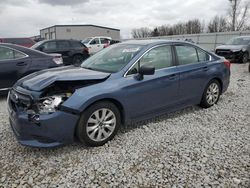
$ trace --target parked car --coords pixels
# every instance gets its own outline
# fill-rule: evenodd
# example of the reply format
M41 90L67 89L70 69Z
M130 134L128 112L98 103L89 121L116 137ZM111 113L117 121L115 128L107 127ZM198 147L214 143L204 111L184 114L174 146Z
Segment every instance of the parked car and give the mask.
M26 47L30 47L35 44L35 40L34 42L31 38L0 38L0 43L8 43L20 45Z
M9 93L8 102L8 108L10 119L10 123L17 138L21 144L29 146L44 147L52 147L73 142L77 138L82 142L90 146L101 146L114 137L121 125L127 124L149 118L192 105L200 104L204 108L210 107L217 103L221 94L227 90L230 78L230 62L212 53L206 51L195 45L184 42L161 40L142 40L140 41L130 41L113 45L92 56L82 63L80 67L64 67L38 72L19 80Z
M103 48L106 48L114 44L119 43L120 43L120 41L111 39L112 40L108 40L108 41L104 46Z
M232 38L232 39L228 41L225 45L219 46L216 48L215 53L220 56L222 56L229 60L233 62L238 62L245 63L249 61L250 47L250 36L242 36L240 37Z
M12 44L0 43L0 92L3 92L7 90L12 87L17 80L33 72L49 68L57 67L61 65L62 65L62 59L60 54L48 55L44 53L37 51L24 47Z
M98 36L96 37L91 37L84 40L81 42L84 44L88 47L89 51L90 54L92 55L98 52L109 45L109 44L112 39L109 37L102 36Z
M72 64L77 65L81 64L84 60L88 58L89 56L88 48L83 44L79 41L75 40L62 40L56 39L58 40L44 40L37 43L30 48L34 49L47 53L58 53L62 55L63 61L65 65L69 65Z

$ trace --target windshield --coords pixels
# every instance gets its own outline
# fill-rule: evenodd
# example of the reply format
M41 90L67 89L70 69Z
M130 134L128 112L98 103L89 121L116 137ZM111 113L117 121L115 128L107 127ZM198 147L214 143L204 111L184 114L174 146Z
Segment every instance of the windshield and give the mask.
M105 72L114 73L120 71L124 66L128 64L131 59L137 54L138 54L142 47L141 45L127 44L117 44L119 45L114 45L110 47L105 49L94 55L89 58L82 63L81 66L83 68L100 71Z
M30 48L34 49L38 47L39 45L40 47L40 43L41 44L45 41L41 41L34 44L34 45L30 47Z
M234 38L230 40L225 44L232 45L248 45L250 42L250 38Z
M84 40L82 40L82 43L86 44L90 42L89 41L93 38L88 38Z

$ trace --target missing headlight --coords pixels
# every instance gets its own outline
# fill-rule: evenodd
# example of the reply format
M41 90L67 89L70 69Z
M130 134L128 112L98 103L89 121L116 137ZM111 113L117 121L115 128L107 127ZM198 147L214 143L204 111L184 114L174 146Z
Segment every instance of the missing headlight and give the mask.
M40 114L48 114L56 112L56 111L60 105L61 104L72 94L66 93L66 94L50 96L48 97L42 98L37 105L39 113Z

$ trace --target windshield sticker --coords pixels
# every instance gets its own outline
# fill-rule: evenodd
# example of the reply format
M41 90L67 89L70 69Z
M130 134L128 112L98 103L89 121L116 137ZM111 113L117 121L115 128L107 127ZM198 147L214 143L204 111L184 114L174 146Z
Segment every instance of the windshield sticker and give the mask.
M127 53L136 52L140 50L140 48L132 48L128 49L125 49L121 52L123 53Z

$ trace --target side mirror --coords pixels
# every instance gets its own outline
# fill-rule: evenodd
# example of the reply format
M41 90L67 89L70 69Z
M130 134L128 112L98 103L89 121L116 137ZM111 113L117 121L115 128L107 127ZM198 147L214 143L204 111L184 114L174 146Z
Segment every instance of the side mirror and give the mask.
M136 79L141 80L144 78L144 75L153 75L155 72L155 67L151 66L141 66L138 73L140 73L136 75Z

